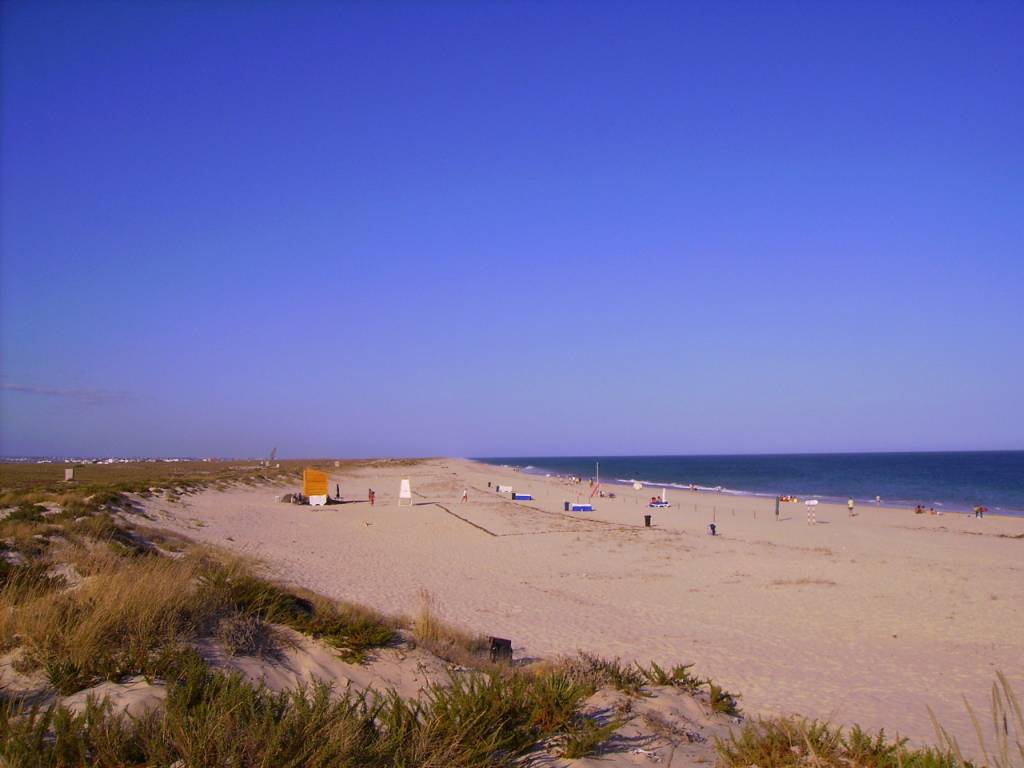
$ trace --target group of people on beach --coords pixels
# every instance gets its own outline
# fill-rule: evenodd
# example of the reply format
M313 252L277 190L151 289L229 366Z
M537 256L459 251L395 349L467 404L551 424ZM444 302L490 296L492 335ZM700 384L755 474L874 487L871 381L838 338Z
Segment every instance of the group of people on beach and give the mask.
M977 505L973 507L973 514L976 519L983 519L985 513L988 511L987 507ZM937 511L934 507L929 507L926 514L940 516L943 514L941 510ZM926 512L925 506L920 504L915 506L915 514L925 514Z

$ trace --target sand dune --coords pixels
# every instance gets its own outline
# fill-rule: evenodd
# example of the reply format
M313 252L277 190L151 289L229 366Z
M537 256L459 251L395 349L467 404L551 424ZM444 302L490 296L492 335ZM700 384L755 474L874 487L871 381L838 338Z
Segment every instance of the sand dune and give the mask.
M512 638L517 657L546 657L579 649L629 659L696 663L698 671L743 694L742 703L749 713L798 712L896 732L924 742L934 737L927 706L964 742L975 739L960 694L983 708L996 669L1024 689L1024 519L989 517L978 521L963 515L917 516L911 511L867 508L850 518L844 508L819 505L816 526L807 525L803 505L787 504L776 522L771 500L670 490L668 510L647 510L650 492L614 487L618 499L597 499L595 513L565 514L562 506L587 488L461 460L435 460L412 467L380 467L334 477L351 503L316 509L279 503L269 488L202 493L175 503L149 501L148 513L194 537L262 558L278 576L330 596L362 602L388 612L413 612L424 587L435 596L444 619L480 632ZM533 502L512 502L487 484L505 483L535 496ZM415 506L396 506L400 476L412 478ZM704 531L714 518L722 535L710 538ZM378 492L375 508L363 501L370 486ZM642 527L645 512L653 512L654 528ZM459 502L463 488L469 488L470 503Z

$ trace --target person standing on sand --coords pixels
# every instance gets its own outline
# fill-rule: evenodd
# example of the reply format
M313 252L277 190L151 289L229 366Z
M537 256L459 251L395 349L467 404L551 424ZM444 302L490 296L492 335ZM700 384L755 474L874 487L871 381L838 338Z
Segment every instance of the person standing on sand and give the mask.
M780 497L776 495L775 504L775 518L777 523L779 521L780 507Z
M375 500L375 492L371 487L368 491L368 499L371 505L374 506Z
M463 502L468 502L468 488L464 488L464 489L461 500Z
M848 509L848 513L851 518L854 514L854 501L852 497L850 497L847 503Z

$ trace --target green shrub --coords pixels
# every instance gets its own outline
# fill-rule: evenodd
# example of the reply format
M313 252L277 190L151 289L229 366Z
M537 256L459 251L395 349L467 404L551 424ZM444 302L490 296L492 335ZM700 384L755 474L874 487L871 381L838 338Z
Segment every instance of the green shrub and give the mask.
M41 505L28 502L18 504L18 507L7 515L2 522L44 522L44 515L47 511L46 507Z
M670 671L666 671L655 662L651 662L647 668L637 664L637 668L648 684L659 686L670 686L678 688L691 695L695 694L708 682L690 673L693 664L674 665Z
M742 712L738 705L738 695L730 693L711 681L707 681L710 697L710 703L712 711L716 713L720 713L735 717L741 716Z
M595 692L592 685L575 678L564 669L554 669L535 678L530 685L530 690L533 706L531 721L539 730L542 736L556 732L570 723L584 700Z
M540 707L534 691L527 675L476 674L452 680L449 686L432 686L421 701L405 701L393 692L383 695L334 691L324 682L280 694L248 683L238 674L227 675L211 670L195 655L180 660L176 673L169 676L165 708L135 719L113 713L108 703L89 701L84 714L76 715L63 708L21 709L9 704L0 709L0 763L22 767L74 765L82 766L168 765L180 759L187 766L350 766L354 768L414 767L493 768L510 765L533 747L545 732L534 716ZM603 725L575 716L563 724L565 749L582 755L610 734L613 724Z
M739 734L733 733L728 739L715 741L721 768L748 768L754 764L762 768L803 768L811 764L825 768L962 768L970 764L957 760L951 751L932 748L909 749L906 739L889 740L883 730L873 736L856 726L848 732L825 722L793 717L751 720L747 722Z
M626 722L622 720L614 720L603 724L593 718L578 715L567 727L560 752L561 756L571 759L583 758L594 753L600 745L609 739Z
M581 651L574 657L561 659L559 663L562 668L575 679L590 686L595 690L601 687L609 686L630 695L639 696L646 695L643 690L646 679L641 668L622 664L617 658L609 660Z
M310 600L238 569L213 565L203 575L201 579L208 601L221 603L232 612L256 617L267 622L283 624L312 637L320 639L337 650L343 659L360 664L370 649L387 645L395 639L395 629L382 617L371 611L353 606L337 605L325 600Z

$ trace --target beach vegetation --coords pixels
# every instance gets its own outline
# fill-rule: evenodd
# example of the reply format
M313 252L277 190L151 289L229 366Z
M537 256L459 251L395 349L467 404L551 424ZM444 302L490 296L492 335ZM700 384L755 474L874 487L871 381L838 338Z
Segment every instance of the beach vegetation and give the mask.
M624 725L625 721L621 719L612 719L603 723L596 718L584 715L579 715L571 721L565 731L559 752L560 756L571 759L579 759L595 753L599 750L600 746L613 737L616 731Z
M130 549L119 541L135 542L129 531L109 535L105 527L94 530L105 538L64 546L63 555L84 578L75 589L65 591L43 562L13 569L4 576L0 596L0 650L20 649L23 670L42 669L56 690L66 695L104 680L116 681L131 675L162 676L180 649L202 637L219 636L232 640L229 652L271 653L275 637L266 625L277 622L327 642L347 661L362 662L370 649L393 641L394 623L367 609L335 603L324 598L306 599L251 573L236 559L219 560L208 551L198 550L177 558L154 556L124 556L149 551L143 548ZM104 540L117 543L125 553L102 548Z
M696 695L708 681L696 676L691 671L693 664L681 664L675 665L669 670L665 670L654 661L647 667L637 664L639 670L648 684L656 686L669 686L677 688L691 695Z
M26 702L0 688L0 764L15 766L253 765L483 768L512 765L541 746L571 760L602 751L632 716L633 705L653 687L671 687L704 700L712 713L740 717L739 696L692 672L692 665L628 664L586 653L531 666L490 665L487 639L444 622L430 593L421 593L421 608L411 623L263 577L257 564L145 526L131 495L188 495L206 487L229 487L236 482L271 483L289 475L220 468L205 478L172 473L164 479L143 476L51 489L28 483L0 489L9 511L0 526L0 653L10 653L17 672L42 672L52 691L62 696L138 674L166 686L165 703L142 714L124 715L107 700L89 697L81 710ZM937 747L911 747L905 739L791 717L749 720L715 745L721 768L971 768L960 746L936 721ZM211 667L196 649L211 640L228 654L276 659L293 635L283 627L323 641L348 662L365 662L373 650L399 641L406 627L411 641L453 664L448 681L428 684L417 699L404 699L396 693L336 689L321 681L280 693ZM1009 682L1001 674L992 690L992 721L989 727L969 708L986 768L1024 768L1024 717ZM604 687L627 694L608 716L588 709L588 699Z
M1024 712L1014 690L1005 674L999 671L990 691L990 728L986 727L972 705L965 698L965 706L975 731L980 752L987 768L1024 768ZM942 749L954 755L960 763L966 763L961 746L940 723L933 713L929 711Z
M363 662L369 650L392 642L399 622L362 607L305 595L257 576L255 566L221 552L190 546L180 537L135 524L137 507L126 494L168 487L186 493L202 488L206 480L174 474L162 480L148 475L160 464L115 465L111 468L90 466L86 472L113 473L113 483L83 485L36 482L39 474L55 475L52 465L2 465L3 496L18 505L0 521L4 557L0 559L0 651L18 650L19 671L42 670L57 693L69 694L104 680L116 681L131 675L162 676L185 648L204 636L227 641L228 653L272 654L279 637L271 626L277 622L324 641L348 661ZM62 574L75 574L75 584L69 585ZM261 482L280 477L255 473ZM164 558L160 544L177 555ZM52 512L38 502L43 501L58 508Z
M168 765L180 759L184 765L365 766L449 766L467 768L508 766L546 738L559 743L565 756L579 757L591 753L623 723L620 719L604 723L578 713L580 690L570 688L575 706L551 720L550 696L565 702L566 689L556 685L536 686L526 674L475 673L453 677L446 685L431 685L420 700L406 700L393 693L339 691L320 681L279 694L244 680L238 673L226 674L210 669L196 654L190 654L168 676L165 706L133 718L115 712L107 701L90 699L81 714L60 706L26 707L8 702L0 706L0 758L7 764L32 768L36 766L82 765L87 766Z
M8 523L23 522L44 522L43 515L48 511L46 507L41 505L30 502L23 502L14 509L6 514L0 522Z
M738 694L731 693L715 683L709 680L707 683L709 691L709 700L712 712L723 714L733 717L739 717L743 714L738 703Z
M420 605L412 625L412 634L416 643L436 656L453 664L472 669L483 669L489 666L489 643L487 637L460 629L440 618L436 602L428 590L421 590L419 594Z
M754 765L764 768L801 768L808 765L816 765L824 768L856 766L866 768L962 768L970 765L947 750L928 747L912 749L905 738L890 739L882 730L873 735L856 726L848 730L825 722L794 717L747 720L739 734L734 732L726 739L716 740L720 768L747 768Z
M44 670L51 684L62 694L73 693L102 679L117 680L127 675L157 673L154 663L201 627L211 609L198 599L192 583L197 573L197 561L154 558L101 561L95 557L94 578L85 580L76 590L54 590L47 576L37 575L34 581L9 583L0 592L0 649L21 648L21 667Z
M1010 683L1004 674L998 673L991 690L989 719L987 725L966 699L965 706L976 732L976 759L968 758L965 750L931 713L936 735L935 744L913 747L906 738L890 738L883 729L874 734L857 726L847 729L823 721L806 719L797 716L747 719L740 731L733 731L728 738L715 740L720 768L801 768L808 765L841 768L852 766L873 768L1024 768L1024 712Z
M595 692L595 688L591 685L576 679L563 669L555 667L533 676L530 682L533 705L532 722L545 734L557 732L569 725L577 715L581 703Z
M222 603L231 613L258 619L265 623L281 624L326 643L335 649L344 660L361 664L371 649L388 645L396 639L396 630L403 622L355 604L335 602L302 590L286 588L254 575L242 561L236 560L225 566L215 563L200 576L201 580L212 601Z
M561 658L558 663L571 677L595 690L604 687L610 687L630 695L640 696L645 694L644 687L647 682L642 667L622 663L618 658L608 659L586 652L578 651L576 656Z
M256 616L236 613L222 617L217 624L213 636L220 647L230 656L252 656L264 658L280 658L281 650L286 641L274 627Z

